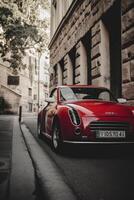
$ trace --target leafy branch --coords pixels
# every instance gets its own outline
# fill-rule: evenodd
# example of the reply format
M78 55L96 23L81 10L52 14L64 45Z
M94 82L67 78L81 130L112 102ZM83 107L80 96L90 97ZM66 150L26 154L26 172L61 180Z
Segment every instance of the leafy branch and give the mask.
M46 20L42 21L39 20L36 11L37 13L37 6L39 6L41 2L41 0L36 0L31 2L35 3L32 5L31 12L27 18L23 12L23 8L22 11L19 6L16 2L7 4L1 3L0 4L0 25L1 29L0 36L0 54L4 62L5 61L6 61L10 63L10 67L14 70L18 70L22 64L22 58L26 55L25 52L26 49L34 48L39 47L37 48L47 49L48 42L49 38L48 34L44 30L47 29L49 25L50 24L45 21ZM44 6L48 6L48 4L43 4Z

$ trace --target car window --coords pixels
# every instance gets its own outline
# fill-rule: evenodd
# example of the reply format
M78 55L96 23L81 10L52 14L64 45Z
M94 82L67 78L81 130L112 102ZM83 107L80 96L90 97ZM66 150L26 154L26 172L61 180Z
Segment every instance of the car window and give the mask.
M110 101L110 93L106 91L102 91L104 92L100 92L98 96L98 99L108 101Z
M62 88L60 92L61 99L62 101L65 100L77 100L77 98L75 94L71 88L67 87L63 88Z
M73 87L72 88L67 86L68 87L64 87L60 89L60 101L66 101L71 100L75 101L80 100L93 100L93 99L97 100L112 101L116 101L116 100L113 96L110 91L104 88L92 88L84 87L86 88L82 87L83 88L75 87L77 88Z

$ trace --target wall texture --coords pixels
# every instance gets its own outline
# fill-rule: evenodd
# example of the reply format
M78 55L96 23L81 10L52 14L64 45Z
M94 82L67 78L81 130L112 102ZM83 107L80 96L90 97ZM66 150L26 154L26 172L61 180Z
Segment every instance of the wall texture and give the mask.
M111 88L116 97L120 97L123 96L128 99L130 103L134 103L134 32L134 4L133 0L124 1L126 0L87 0L82 1L74 0L69 9L59 25L50 43L50 56L51 88L58 84L92 84L104 86Z

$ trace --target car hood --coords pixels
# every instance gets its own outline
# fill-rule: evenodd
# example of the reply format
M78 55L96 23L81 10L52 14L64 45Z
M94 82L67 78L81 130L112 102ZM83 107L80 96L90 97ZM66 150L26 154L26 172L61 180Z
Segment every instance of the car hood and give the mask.
M112 102L100 101L95 101L89 100L91 101L80 101L67 103L66 105L77 110L78 112L82 112L84 115L91 116L113 116L130 117L134 116L132 114L131 107L117 103Z

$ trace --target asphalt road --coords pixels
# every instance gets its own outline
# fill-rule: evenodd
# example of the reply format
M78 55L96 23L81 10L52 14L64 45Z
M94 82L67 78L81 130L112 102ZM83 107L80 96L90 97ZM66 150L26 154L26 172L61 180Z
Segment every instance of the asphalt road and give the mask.
M37 140L45 152L47 152L51 159L54 161L61 172L61 174L77 196L78 200L129 200L134 199L134 184L133 186L134 180L134 152L133 147L127 146L93 146L67 146L63 154L59 155L55 154L51 149L50 143L45 141L45 138L41 139L37 138L37 122L35 116L26 116L22 118L26 125L30 130Z

